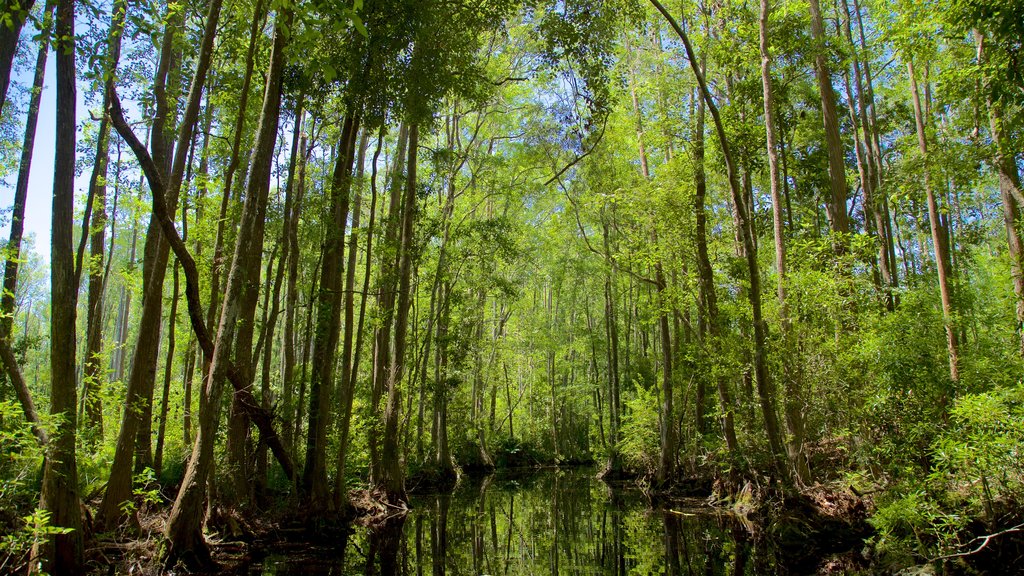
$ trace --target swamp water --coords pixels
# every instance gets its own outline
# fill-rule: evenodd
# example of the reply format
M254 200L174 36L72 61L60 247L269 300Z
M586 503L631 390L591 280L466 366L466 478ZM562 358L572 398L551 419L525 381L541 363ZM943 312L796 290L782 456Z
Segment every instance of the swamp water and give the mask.
M788 573L774 550L753 542L745 529L730 515L701 505L699 501L666 509L652 509L639 490L612 488L596 478L592 469L530 471L515 475L499 474L483 479L464 479L451 494L412 495L410 513L374 529L354 525L350 532L327 536L321 544L273 548L250 568L249 575L302 576L357 574L447 575L634 574L763 574Z

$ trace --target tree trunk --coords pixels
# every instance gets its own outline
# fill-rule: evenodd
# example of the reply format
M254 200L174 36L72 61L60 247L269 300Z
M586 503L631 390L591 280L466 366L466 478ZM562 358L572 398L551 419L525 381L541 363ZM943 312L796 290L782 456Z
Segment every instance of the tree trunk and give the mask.
M340 335L343 289L342 267L345 256L345 232L348 215L353 163L355 152L359 119L350 109L343 126L331 184L330 217L324 243L320 284L317 299L317 315L313 349L309 395L309 423L306 448L306 458L302 484L304 495L311 510L322 511L333 505L328 486L326 454L331 408L331 398L336 362L337 347Z
M4 0L0 6L0 11L5 17L10 14L10 20L0 27L0 110L5 106L14 60L16 55L21 32L26 20L35 4L35 0ZM43 38L47 37L44 31Z
M409 128L407 175L401 210L401 228L398 247L398 288L394 319L394 341L389 360L385 389L386 397L383 418L383 438L380 457L379 476L373 480L376 487L383 490L392 504L404 503L408 500L405 489L400 449L399 429L401 401L400 384L404 375L406 361L405 354L409 314L412 300L411 279L413 253L415 249L414 228L418 211L416 198L417 176L418 124L412 123Z
M370 180L371 202L369 212L369 220L367 228L365 267L360 305L358 324L355 330L356 340L354 347L354 356L351 366L351 373L349 377L350 387L354 387L359 368L364 334L364 322L369 290L372 267L372 251L374 236L377 201L377 190L376 186L378 162L381 150L384 133L383 126L378 136L376 148L372 159ZM342 415L340 446L345 450L338 462L339 478L336 478L335 500L340 510L347 501L344 482L345 461L349 441L351 412L351 404L348 403Z
M770 448L775 461L775 469L782 471L781 460L784 450L776 413L774 387L769 379L767 349L767 334L761 306L760 272L751 228L748 223L751 215L741 208L738 214L750 285L748 292L754 330L754 358L756 383ZM729 144L719 112L707 87L703 74L697 64L697 59L686 33L658 0L650 0L670 23L684 45L688 59L696 77L704 100L715 124L727 170L729 182L734 204L738 207L744 206L743 193L739 183Z
M27 421L32 425L33 432L41 443L46 444L47 436L42 427L27 384L21 372L11 346L11 338L20 259L20 249L24 228L25 209L33 151L49 45L49 32L52 24L53 0L48 0L44 12L44 27L40 41L33 80L19 169L12 209L10 237L6 249L3 289L0 299L0 351L5 371L14 389ZM10 33L6 26L0 26L0 52L7 40L6 35ZM0 109L4 102L0 98ZM10 72L6 72L8 80Z
M782 356L785 393L785 417L787 429L787 451L793 479L802 486L810 483L810 474L803 445L804 440L803 399L799 376L792 357L796 352L793 331L786 298L786 256L783 223L784 219L779 170L779 156L776 139L776 129L774 117L774 101L771 74L771 56L769 52L769 19L770 11L769 0L760 0L760 49L766 143L769 163L770 185L773 208L773 227L778 284L777 291L780 308L780 316L783 345Z
M390 174L388 219L383 238L384 253L378 275L378 308L380 312L379 326L375 332L373 382L371 392L371 413L376 419L369 440L371 468L370 473L372 483L378 485L383 477L381 449L382 428L384 420L380 406L380 402L387 388L388 369L391 356L391 337L394 321L397 257L400 253L399 246L399 231L403 176L409 139L409 128L403 123L399 129L396 153Z
M300 136L297 164L296 196L290 210L285 212L289 221L286 234L288 276L286 289L285 320L283 335L283 349L284 363L282 379L283 442L294 455L295 451L293 424L295 417L295 409L293 400L295 353L296 338L295 333L295 314L299 291L297 287L298 277L298 266L301 256L298 245L298 227L305 188L305 167L307 152L306 136L303 131ZM302 124L301 118L295 122Z
M279 117L286 31L291 27L292 11L286 8L278 12L274 28L272 49L259 125L252 153L244 207L234 255L228 278L216 340L212 348L212 359L200 401L199 430L178 495L168 520L165 535L167 541L166 560L171 566L179 558L189 565L207 568L213 563L203 536L203 516L207 482L213 463L213 452L218 422L218 410L223 376L228 376L237 395L242 392L240 400L249 406L250 416L266 417L248 391L251 384L251 366L235 367L227 357L234 344L236 357L240 350L234 338L237 325L242 324L237 338L245 343L244 324L249 322L250 340L255 307L251 293L259 290L259 262L262 252L265 215L270 175ZM269 432L271 441L277 439L268 422L263 422L261 433ZM286 453L279 456L285 466L285 473L290 476L289 463ZM211 15L219 13L220 0L212 0ZM195 304L189 302L194 328L199 312L191 309ZM247 355L243 352L241 360L246 360L252 355L249 347ZM217 19L209 18L215 26ZM277 450L282 450L278 439Z
M368 140L367 130L363 128L359 139L358 152L355 165L356 169L354 184L356 190L352 211L352 221L345 275L344 304L344 320L345 334L342 346L342 356L338 400L338 408L340 433L339 444L336 458L333 503L336 510L343 510L347 502L347 494L345 490L345 470L348 447L348 438L351 421L351 414L358 366L353 367L353 347L355 332L355 275L358 253L358 232L362 207L364 166Z
M815 45L814 66L821 98L823 123L829 162L831 197L827 205L830 224L833 232L840 236L832 242L839 251L844 251L849 240L841 236L849 233L849 225L846 207L847 184L846 179L846 171L843 148L839 129L835 95L831 79L824 39L825 33L819 0L809 0L811 20L811 35Z
M90 181L91 194L93 198L90 247L87 331L87 337L83 375L83 393L90 437L97 442L103 442L103 414L100 396L106 375L102 370L101 361L105 278L103 261L105 248L106 208L106 187L110 138L110 128L108 120L104 115L100 122L95 161ZM113 4L104 74L115 75L120 58L121 40L127 7L125 0L118 0ZM104 110L109 102L109 95L104 94Z
M34 547L30 571L40 571L58 576L80 574L83 570L83 537L76 458L77 396L75 372L77 287L75 279L73 250L76 117L76 92L73 0L59 0L57 4L56 34L60 41L56 48L56 141L54 167L51 236L51 322L50 327L51 416L60 418L60 424L54 432L48 456L45 460L39 509L50 512L50 526L70 529L68 533L43 536Z
M698 304L700 316L698 323L702 338L703 355L710 360L719 357L722 344L720 340L721 319L719 313L712 266L708 250L706 199L707 187L705 165L704 129L705 125L705 100L698 97L694 135L695 198L694 205L696 246L698 274ZM712 375L715 379L717 393L722 414L720 427L731 457L737 457L739 448L735 430L734 415L735 408L729 382L724 374L716 374L712 367ZM696 412L698 430L704 429L705 407L699 401Z
M147 397L151 403L155 377L162 303L162 288L169 252L169 247L155 215L150 220L144 256L143 312L139 324L138 338L126 394L126 405L107 488L97 514L97 524L100 530L109 529L117 524L121 516L121 503L131 498L132 449L139 431L142 427L140 409ZM222 0L212 0L207 15L202 43L187 102L177 136L176 149L168 178L164 180L165 171L155 175L165 182L165 199L170 215L175 212L189 150L213 51L213 46ZM163 154L159 126L154 121L153 137L154 155L159 149ZM157 156L150 158L158 171L163 168ZM166 113L166 104L158 105L158 118ZM171 29L176 25L173 18L166 24ZM165 42L170 41L174 34L166 33ZM170 65L162 55L163 68Z
M947 235L940 219L939 209L932 185L927 145L925 114L922 107L912 60L907 60L907 67L915 115L915 122L919 149L924 162L924 184L927 200L928 214L939 283L941 301L948 349L950 377L953 382L959 381L959 343L954 317L955 313L952 300L952 272ZM944 393L940 399L943 410L950 399Z

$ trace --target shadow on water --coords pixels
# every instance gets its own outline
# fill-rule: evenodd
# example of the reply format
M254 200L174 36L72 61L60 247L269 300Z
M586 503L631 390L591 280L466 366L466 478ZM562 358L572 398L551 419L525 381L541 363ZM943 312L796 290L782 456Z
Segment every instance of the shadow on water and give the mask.
M698 505L683 509L651 510L640 492L610 488L594 478L593 470L546 470L517 477L495 477L463 481L453 493L414 496L408 517L394 519L378 528L354 527L351 533L337 535L332 545L270 552L260 564L252 566L249 574L314 576L331 574L402 575L440 575L631 574L715 575L785 573L773 550L750 540L745 530L729 516Z

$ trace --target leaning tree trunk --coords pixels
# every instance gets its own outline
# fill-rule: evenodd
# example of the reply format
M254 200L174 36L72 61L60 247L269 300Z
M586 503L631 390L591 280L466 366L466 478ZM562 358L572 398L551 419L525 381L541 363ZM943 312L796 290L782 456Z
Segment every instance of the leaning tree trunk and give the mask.
M60 423L54 432L44 467L40 509L50 513L50 526L69 529L67 533L43 535L35 545L30 569L59 576L79 574L83 569L83 536L76 459L77 396L75 372L77 288L72 240L74 230L74 182L75 172L76 106L74 26L74 0L58 0L56 32L60 40L55 51L57 72L56 141L54 164L51 237L51 322L50 327L51 413Z
M139 321L139 333L126 393L126 405L107 488L97 514L97 525L100 530L113 528L121 520L121 504L131 498L132 464L133 450L141 423L140 409L145 402L147 390L151 401L155 378L162 304L162 289L169 253L169 247L155 215L150 221L143 262L144 286L142 315ZM188 98L179 129L170 173L166 179L159 155L151 158L165 187L165 202L171 215L175 212L193 133L210 64L222 0L211 0L201 47ZM162 149L160 133L154 126L153 146ZM167 113L167 105L158 106L158 115ZM160 58L163 66L169 66L170 56ZM172 34L165 34L165 41L169 41ZM108 79L108 87L112 90L113 82ZM112 94L110 104L111 108L115 105ZM172 20L167 26L175 26Z
M222 380L227 375L231 380L237 398L249 406L250 416L262 413L251 394L247 368L234 366L229 359L236 327L241 322L252 322L255 306L249 312L245 297L246 285L258 287L259 261L263 243L263 220L265 216L271 168L279 118L283 70L285 63L286 30L291 29L292 11L284 8L276 16L272 48L260 121L252 154L245 201L234 254L228 277L216 340L208 354L212 359L200 401L199 430L182 484L168 520L165 535L167 544L166 561L170 566L179 558L189 565L206 568L214 564L203 535L204 516L208 477L213 465L213 452L217 431ZM273 431L260 428L268 441L277 441L277 451L281 450L279 441ZM195 326L199 312L191 309L195 305L190 302L190 315ZM214 0L211 11L220 9L220 0ZM280 454L278 459L289 462L286 454ZM286 467L286 476L292 472Z

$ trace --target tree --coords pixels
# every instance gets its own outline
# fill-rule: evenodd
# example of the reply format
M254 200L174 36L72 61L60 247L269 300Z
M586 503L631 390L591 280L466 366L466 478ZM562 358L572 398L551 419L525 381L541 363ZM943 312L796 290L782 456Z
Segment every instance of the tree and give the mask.
M62 576L80 573L83 567L83 529L78 488L78 472L76 456L77 396L75 369L77 290L72 242L74 223L74 168L76 132L76 97L74 25L75 13L73 0L58 0L56 14L57 115L56 124L57 135L54 162L51 238L51 308L53 317L50 325L51 390L50 413L59 419L58 427L52 436L50 453L45 461L40 508L50 513L50 525L64 529L40 539L32 556L42 560L31 569Z

